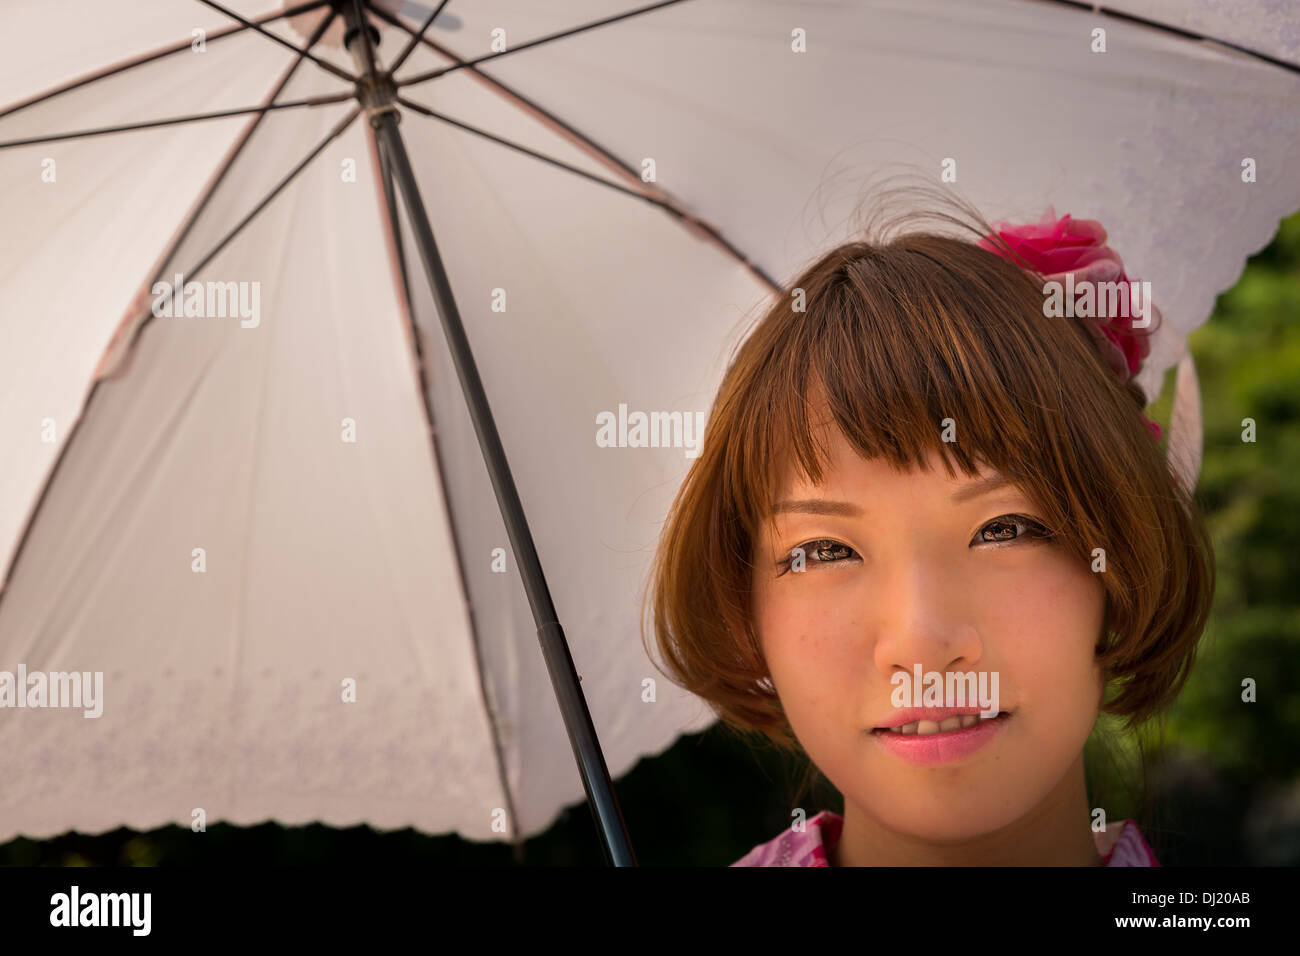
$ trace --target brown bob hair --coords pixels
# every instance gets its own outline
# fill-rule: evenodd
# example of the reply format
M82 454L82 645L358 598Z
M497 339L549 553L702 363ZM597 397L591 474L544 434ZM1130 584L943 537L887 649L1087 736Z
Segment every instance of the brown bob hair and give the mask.
M733 355L711 410L702 446L670 510L651 571L646 609L669 679L705 700L729 728L804 757L770 679L751 612L753 557L782 479L793 464L813 483L821 482L826 450L817 443L814 411L822 410L862 457L884 459L900 468L922 467L928 453L938 451L949 474L974 475L981 461L1009 477L1041 507L1049 531L1082 562L1091 565L1095 547L1105 551L1106 619L1096 650L1109 691L1101 709L1134 728L1167 707L1187 679L1212 601L1215 573L1212 545L1195 501L1177 482L1142 417L1146 397L1135 383L1117 380L1079 321L1044 317L1043 277L974 244L995 231L974 208L942 190L898 192L908 205L902 216L888 217L886 200L873 204L874 218L859 234L811 263L765 311ZM955 419L957 442L942 441L943 420ZM915 228L929 221L943 228Z

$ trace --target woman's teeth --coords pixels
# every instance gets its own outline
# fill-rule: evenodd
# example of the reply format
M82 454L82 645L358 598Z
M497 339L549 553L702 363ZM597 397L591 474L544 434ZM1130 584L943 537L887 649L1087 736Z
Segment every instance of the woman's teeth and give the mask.
M887 732L905 734L928 735L971 727L982 719L996 719L1000 714L992 718L986 718L981 715L975 715L953 716L940 722L921 720L896 727L884 728Z

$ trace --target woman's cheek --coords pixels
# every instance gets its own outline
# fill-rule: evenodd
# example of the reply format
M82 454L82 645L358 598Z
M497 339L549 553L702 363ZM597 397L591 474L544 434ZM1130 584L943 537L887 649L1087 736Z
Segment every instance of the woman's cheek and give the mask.
M1105 612L1105 591L1099 577L1086 568L1078 566L1060 551L1054 551L1040 564L1032 581L1026 582L1016 627L1007 629L1004 640L1029 672L1042 678L1033 682L1039 686L1066 685L1079 692L1100 679L1095 664L1095 647L1100 636Z
M1061 769L1076 757L1095 724L1102 690L1102 676L1095 659L1095 646L1100 635L1105 611L1105 590L1097 576L1059 549L1041 545L1015 585L1015 595L989 587L986 592L1008 602L1014 597L1015 614L998 616L995 601L983 610L981 628L996 644L998 658L1009 673L1001 689L1021 712L1020 731L1030 749L1042 755L1047 770Z
M871 684L872 655L859 636L862 618L854 610L788 593L798 585L792 585L785 594L769 596L757 618L765 655L778 695L796 736L816 763L819 754L830 759L827 749L835 747L834 740L845 733L852 734L861 716L863 690Z

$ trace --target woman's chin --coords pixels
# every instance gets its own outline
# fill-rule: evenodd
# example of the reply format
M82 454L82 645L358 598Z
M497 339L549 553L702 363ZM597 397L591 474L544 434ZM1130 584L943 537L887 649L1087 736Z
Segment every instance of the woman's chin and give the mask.
M995 799L987 804L969 798L955 806L951 801L930 806L914 800L888 807L881 807L877 819L894 832L919 840L938 843L959 843L976 839L1010 826L1029 809Z

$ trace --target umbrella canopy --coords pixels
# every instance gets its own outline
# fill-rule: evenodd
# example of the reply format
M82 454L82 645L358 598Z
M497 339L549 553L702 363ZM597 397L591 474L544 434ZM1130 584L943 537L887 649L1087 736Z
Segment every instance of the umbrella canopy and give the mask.
M534 836L584 792L540 649L530 603L421 260L419 231L384 183L394 156L353 96L357 68L330 3L26 2L6 8L0 79L0 671L103 673L102 715L40 707L0 709L0 838L209 822L403 826L485 840ZM616 1L450 3L415 42L432 8L370 2L380 65L395 63L401 132L610 773L616 776L714 720L704 704L662 680L640 645L640 605L650 558L730 353L754 317L804 261L848 236L865 177L901 162L941 177L992 216L1035 220L1046 206L1105 223L1131 274L1150 281L1165 322L1139 382L1153 397L1187 337L1300 200L1300 21L1263 0L1229 18L1215 4L1128 0L1109 15L1027 0L848 2L692 0L636 6ZM637 415L677 415L683 429L638 446ZM51 136L217 113L225 116L52 140Z

